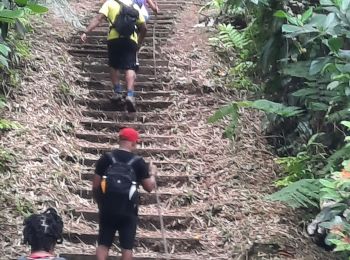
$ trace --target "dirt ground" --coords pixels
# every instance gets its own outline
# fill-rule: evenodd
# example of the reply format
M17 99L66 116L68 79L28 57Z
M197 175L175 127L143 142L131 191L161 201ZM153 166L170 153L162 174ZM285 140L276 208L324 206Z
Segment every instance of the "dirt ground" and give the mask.
M273 155L270 151L260 130L261 115L252 111L242 110L237 137L234 142L223 138L224 124L210 125L206 120L221 106L232 100L244 99L247 93L235 91L223 91L221 86L213 83L213 74L221 63L207 43L211 33L208 27L197 27L199 5L189 5L179 18L173 35L161 51L170 59L170 71L166 77L170 78L172 87L180 92L174 110L184 113L177 121L187 126L178 130L177 134L194 167L189 170L194 176L190 187L193 203L190 209L200 226L202 245L209 253L208 258L226 255L225 259L335 259L333 255L326 253L313 244L300 225L301 221L297 214L284 206L266 202L263 197L274 190L271 184L276 177L277 171ZM84 91L76 83L79 72L74 66L70 56L66 51L69 46L64 40L77 32L54 15L49 13L44 21L37 23L35 33L26 37L31 43L33 53L18 89L13 91L6 117L21 124L21 128L3 135L0 140L1 146L14 155L10 165L12 170L5 173L0 182L0 223L0 259L11 259L29 250L21 244L22 221L27 212L45 209L48 205L56 207L64 217L65 224L72 221L71 214L77 205L84 206L85 201L78 196L71 193L69 187L74 187L79 179L81 169L69 161L77 161L81 156L72 133L77 128L80 117L80 108L73 103L75 98L84 95ZM72 0L71 4L81 20L98 3Z

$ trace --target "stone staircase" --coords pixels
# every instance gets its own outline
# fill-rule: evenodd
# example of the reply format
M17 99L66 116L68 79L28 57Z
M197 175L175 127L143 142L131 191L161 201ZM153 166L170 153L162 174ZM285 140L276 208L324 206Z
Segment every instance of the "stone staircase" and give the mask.
M80 139L81 149L85 156L80 162L83 166L82 181L79 190L71 190L83 198L91 200L91 181L94 165L101 153L117 147L117 131L124 127L133 127L141 133L142 141L137 152L148 162L152 161L157 167L159 171L158 180L158 192L163 210L163 216L170 258L165 257L160 228L160 222L156 205L157 201L155 193L146 193L140 189L141 198L140 207L140 219L134 251L134 259L200 259L199 253L203 250L199 235L200 231L195 219L187 208L191 206L189 175L187 171L189 157L184 153L176 134L176 129L183 126L170 118L167 111L171 110L178 93L162 82L161 78L166 74L168 63L167 58L161 55L160 49L172 32L177 15L188 3L187 1L157 0L161 12L157 17L155 33L156 57L155 64L153 58L153 28L156 18L152 15L148 25L148 32L145 42L145 46L139 54L140 67L135 88L136 94L137 114L130 114L124 111L123 107L119 107L109 101L112 91L107 64L106 35L107 23L103 24L88 36L87 43L81 45L79 37L73 37L70 52L75 58L76 65L81 69L81 75L87 78L79 82L89 90L88 98L78 99L78 104L85 107L82 113L84 117L81 121L82 130L76 133L76 137ZM98 230L96 225L98 218L96 206L91 204L91 207L76 209L74 214L92 223L84 231L71 229L67 230L64 235L66 241L83 246L96 244ZM86 252L82 250L78 252L60 254L70 260L83 260L95 259L93 252ZM190 231L197 228L199 232L194 233ZM110 255L117 255L116 249Z

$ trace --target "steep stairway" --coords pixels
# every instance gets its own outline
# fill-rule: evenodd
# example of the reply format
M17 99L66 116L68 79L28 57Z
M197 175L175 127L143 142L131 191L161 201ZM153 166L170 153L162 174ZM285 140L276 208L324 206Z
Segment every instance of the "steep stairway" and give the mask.
M84 248L88 245L95 246L98 232L97 226L98 216L96 206L92 204L91 195L91 179L95 162L103 152L117 147L117 131L124 127L132 127L138 130L143 138L137 153L145 157L147 162L152 161L158 168L158 192L162 209L170 258L165 255L160 228L160 222L157 209L157 202L155 193L147 193L141 190L140 219L134 251L135 259L198 259L200 252L204 250L201 245L200 236L200 229L196 220L190 212L191 198L190 176L186 170L189 166L188 155L184 152L176 135L176 129L184 127L169 116L168 110L172 108L177 96L177 92L172 90L164 82L168 65L167 58L162 56L160 49L172 32L177 15L188 1L157 0L161 12L156 18L152 15L148 25L148 32L144 46L139 54L140 66L135 87L138 113L132 114L125 112L123 108L111 103L112 88L109 79L109 70L107 66L106 33L108 29L106 22L94 32L89 35L86 44L81 44L78 36L73 37L70 52L75 58L75 63L81 70L81 75L85 78L79 82L89 91L87 98L77 100L78 105L84 106L80 129L75 136L80 139L81 152L85 155L79 162L84 170L81 175L82 179L78 189L71 188L73 192L90 201L90 206L76 209L74 214L77 218L81 218L90 223L82 228L69 227L63 235L68 243L77 244L76 248ZM93 250L68 251L60 255L70 260L83 260L95 259ZM118 250L114 246L110 255L118 255ZM153 44L155 45L156 53L153 53ZM156 23L153 38L153 27Z

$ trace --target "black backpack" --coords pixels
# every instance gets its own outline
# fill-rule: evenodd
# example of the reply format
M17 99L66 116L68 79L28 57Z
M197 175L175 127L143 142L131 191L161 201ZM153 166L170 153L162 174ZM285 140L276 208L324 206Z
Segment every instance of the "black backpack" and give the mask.
M127 214L137 212L138 200L137 179L132 164L139 159L141 158L137 156L132 157L127 163L121 162L116 159L112 153L107 153L112 163L106 171L104 176L106 176L106 190L103 196L103 208L108 208L112 206L113 208L117 208L120 213ZM113 201L113 205L109 205L110 202Z
M139 17L139 11L135 9L132 5L130 6L127 5L118 0L116 0L119 4L121 9L120 10L119 14L117 14L113 24L112 22L111 30L113 28L118 32L120 36L125 37L130 37L136 30L136 23Z

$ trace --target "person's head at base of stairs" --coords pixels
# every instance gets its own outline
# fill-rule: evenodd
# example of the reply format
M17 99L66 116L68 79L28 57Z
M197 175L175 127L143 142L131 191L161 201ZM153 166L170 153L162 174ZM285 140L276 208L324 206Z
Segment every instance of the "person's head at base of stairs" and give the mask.
M120 149L123 149L128 151L131 152L135 151L137 147L137 143L140 141L139 134L135 129L131 128L124 128L120 130L119 135L119 143Z
M62 218L58 215L56 210L52 208L48 208L46 211L40 214L34 214L30 216L24 220L24 231L23 229L24 244L28 244L31 248L31 252L43 251L53 253L56 244L60 244L63 240L62 236L63 230L63 223Z

